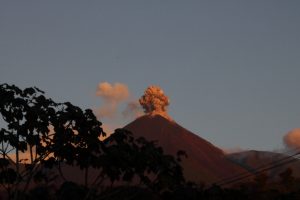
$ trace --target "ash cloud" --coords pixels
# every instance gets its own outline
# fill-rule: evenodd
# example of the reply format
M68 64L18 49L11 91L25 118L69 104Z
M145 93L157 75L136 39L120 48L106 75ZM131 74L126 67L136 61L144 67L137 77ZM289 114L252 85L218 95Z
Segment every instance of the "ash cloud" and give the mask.
M144 94L139 100L139 102L143 108L145 113L148 114L153 115L158 114L163 116L169 118L168 114L167 113L167 106L168 106L170 102L168 97L164 94L163 90L158 86L151 85L153 86L149 86L145 91Z

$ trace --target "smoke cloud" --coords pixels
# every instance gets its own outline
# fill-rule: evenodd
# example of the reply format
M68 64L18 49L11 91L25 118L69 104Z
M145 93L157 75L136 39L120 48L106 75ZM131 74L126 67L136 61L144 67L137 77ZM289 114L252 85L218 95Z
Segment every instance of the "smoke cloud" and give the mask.
M290 148L300 148L300 128L295 128L297 129L294 129L289 132L283 137L283 141L286 146Z
M138 101L131 101L130 103L129 101L125 109L122 113L125 118L132 118L134 119L139 117L143 115L142 107L140 105Z
M114 118L116 114L118 107L118 106L122 101L126 101L129 97L130 94L127 85L121 83L117 83L111 84L107 82L101 82L103 83L99 83L96 91L96 95L100 97L104 100L104 105L100 107L100 108L96 110L97 115L101 118Z
M102 104L99 108L94 108L96 115L103 123L102 127L108 136L113 133L116 128L120 128L124 122L126 117L127 121L128 120L134 119L142 115L142 107L138 104L138 100L133 100L127 85L122 83L116 83L100 82L97 87L96 94L102 100ZM120 109L124 109L123 112L120 112ZM104 137L99 138L104 140Z
M148 114L153 115L158 114L163 116L169 118L167 112L167 106L169 105L169 101L168 97L164 94L163 90L158 86L149 86L145 91L143 96L139 99L139 102L143 108L145 113Z
M101 82L103 83L99 83L97 88L96 95L101 97L105 100L109 102L120 102L127 99L129 96L129 91L127 85L121 83L117 83L111 84L107 82Z

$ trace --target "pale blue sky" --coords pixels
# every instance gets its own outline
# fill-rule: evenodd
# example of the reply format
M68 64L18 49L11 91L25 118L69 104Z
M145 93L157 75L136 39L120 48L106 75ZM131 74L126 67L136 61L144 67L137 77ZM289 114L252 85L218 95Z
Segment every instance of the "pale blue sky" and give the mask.
M200 1L176 0L144 1L112 1L39 1L0 1L0 81L15 84L23 88L34 85L46 91L48 96L57 101L69 101L84 108L101 106L101 100L94 96L97 84L104 81L126 83L134 97L140 97L147 86L151 84L160 85L171 99L170 114L178 123L218 146L225 148L241 147L247 149L271 150L282 148L282 137L287 131L300 126L300 1L295 0L281 1L272 0Z

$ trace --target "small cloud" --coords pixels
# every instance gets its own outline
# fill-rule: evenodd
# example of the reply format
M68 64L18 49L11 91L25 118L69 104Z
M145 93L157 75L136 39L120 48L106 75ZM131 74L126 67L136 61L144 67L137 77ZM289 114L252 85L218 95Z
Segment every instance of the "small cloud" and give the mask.
M100 83L99 83L96 91L96 95L102 97L105 101L110 102L120 102L125 100L129 97L129 93L128 86L124 84L120 83L117 83L111 84L107 82L102 82Z
M288 147L292 149L296 148L300 148L300 128L296 128L292 130L287 133L283 138L283 143Z
M130 95L129 91L128 86L122 83L115 83L111 84L107 82L102 82L98 84L96 92L96 96L98 96L102 98L104 102L104 104L99 108L95 109L96 115L100 118L108 118L112 119L115 118L118 111L119 104L128 99Z

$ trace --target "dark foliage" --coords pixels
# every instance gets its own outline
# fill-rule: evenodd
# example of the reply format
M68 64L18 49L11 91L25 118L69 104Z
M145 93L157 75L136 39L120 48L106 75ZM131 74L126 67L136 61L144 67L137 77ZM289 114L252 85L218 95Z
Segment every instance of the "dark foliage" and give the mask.
M99 140L100 136L105 136L100 123L90 109L84 111L68 102L58 103L44 96L44 92L35 87L22 90L13 85L3 84L0 87L0 112L5 124L0 131L0 143L1 147L0 154L0 181L2 188L6 190L10 199L17 199L24 198L29 195L33 198L41 197L48 193L43 191L50 187L50 183L55 180L55 176L51 177L46 169L58 168L61 178L65 178L60 165L76 166L85 171L85 183L81 186L66 181L57 193L56 197L62 199L71 198L69 191L74 190L80 192L72 198L92 198L98 188L108 188L107 180L110 188L115 183L130 182L140 186L149 188L152 192L159 193L166 190L171 191L179 185L184 183L182 169L174 157L164 154L162 148L156 146L154 142L147 141L143 138L136 139L127 130L117 129L115 133L103 141ZM98 170L98 175L93 183L89 184L87 180L90 167ZM28 192L28 188L34 182L44 185ZM20 157L21 152L29 154L29 159L23 161ZM183 155L183 151L178 154Z

